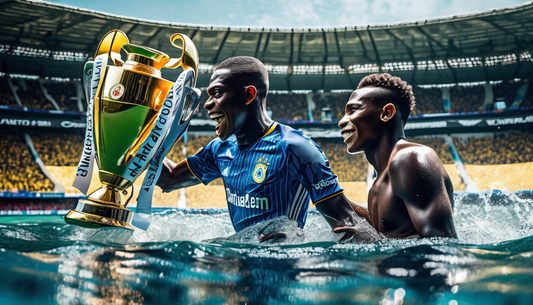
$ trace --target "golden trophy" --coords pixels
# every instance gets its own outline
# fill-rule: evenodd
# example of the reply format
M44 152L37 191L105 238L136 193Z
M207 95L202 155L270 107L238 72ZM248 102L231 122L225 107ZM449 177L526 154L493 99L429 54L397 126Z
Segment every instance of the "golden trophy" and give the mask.
M175 34L169 39L173 46L183 50L180 59L172 59L166 54L147 47L130 44L126 35L119 30L113 30L106 34L100 42L93 61L86 63L84 74L84 79L88 104L86 136L84 150L78 168L74 184L83 194L87 192L92 174L92 165L95 159L99 169L99 176L102 186L92 193L85 199L80 199L76 207L65 216L65 221L70 224L91 228L112 227L134 229L132 223L133 211L126 207L130 198L124 203L120 193L127 194L127 188L131 187L136 179L148 166L157 167L177 138L184 133L198 105L200 94L198 89L193 89L196 83L198 67L198 54L193 42L185 35ZM183 71L175 83L161 78L161 69L182 67ZM155 175L151 174L151 180L143 183L153 188ZM123 61L120 54L121 48L127 55L127 61ZM167 138L173 129L174 139ZM181 46L174 42L181 40ZM157 155L157 163L153 160Z

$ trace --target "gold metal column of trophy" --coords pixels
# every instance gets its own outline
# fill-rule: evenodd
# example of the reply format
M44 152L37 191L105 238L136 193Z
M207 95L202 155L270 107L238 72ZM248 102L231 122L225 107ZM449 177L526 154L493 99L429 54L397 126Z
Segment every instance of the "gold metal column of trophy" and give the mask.
M89 149L94 144L93 154L99 169L99 176L102 186L90 194L87 199L80 199L75 209L71 210L64 218L67 223L85 227L97 228L102 227L119 227L129 229L135 229L131 224L133 213L121 199L121 193L127 194L126 189L133 185L134 179L125 179L128 167L143 149L142 145L151 133L167 96L174 83L161 77L161 67L174 69L181 66L184 70L191 69L195 72L191 88L196 85L199 60L195 45L186 35L175 34L170 38L171 44L182 50L181 58L171 58L166 54L147 47L130 44L126 35L119 30L113 30L106 34L101 40L95 55L95 60L98 56L107 54L103 68L98 72L99 80L95 83L95 72L90 72L92 76L92 85L88 89L93 91L91 104L88 96L88 122L87 134L95 139L91 142L86 136L85 147ZM190 120L195 109L186 109L186 107L197 107L197 100L195 105L183 106L183 114L188 116L185 120ZM123 63L120 53L121 48L127 53L127 61ZM92 163L82 156L80 164L85 163L92 168ZM181 113L175 113L176 119L184 120ZM97 70L96 60L89 67ZM106 64L108 58L112 60L114 66ZM178 39L182 42L182 47L175 43ZM145 170L148 164L139 170L139 174ZM84 86L91 82L90 78ZM89 109L93 102L93 109ZM77 177L80 171L79 166Z

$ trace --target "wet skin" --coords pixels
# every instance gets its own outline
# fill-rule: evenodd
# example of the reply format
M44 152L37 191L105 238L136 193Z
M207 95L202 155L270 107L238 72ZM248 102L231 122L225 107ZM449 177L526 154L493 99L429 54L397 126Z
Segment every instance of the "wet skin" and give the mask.
M367 159L377 171L377 176L368 194L368 210L372 226L386 236L395 238L440 237L457 237L453 223L452 213L453 201L453 188L451 180L437 154L430 147L406 141L400 116L393 104L384 102L392 98L390 91L382 88L369 87L355 90L346 105L345 115L339 123L340 128L349 153L364 152ZM342 233L350 228L336 229Z

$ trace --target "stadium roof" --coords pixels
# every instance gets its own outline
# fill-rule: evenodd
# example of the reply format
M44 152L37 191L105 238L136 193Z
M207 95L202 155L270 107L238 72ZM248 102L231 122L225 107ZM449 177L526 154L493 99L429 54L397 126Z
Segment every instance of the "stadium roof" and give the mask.
M38 75L44 77L58 77L79 78L83 64L94 52L103 35L113 29L120 29L128 35L131 43L152 47L175 57L180 52L168 42L172 33L182 33L193 39L199 52L201 67L198 86L207 87L212 67L229 57L239 55L253 56L262 60L270 71L271 90L330 90L354 88L363 76L381 71L399 76L414 85L474 82L528 77L532 75L533 2L513 7L466 15L406 23L360 27L295 29L216 27L152 21L109 14L41 1L21 0L0 0L0 72ZM162 73L167 79L176 79L178 71L167 70Z

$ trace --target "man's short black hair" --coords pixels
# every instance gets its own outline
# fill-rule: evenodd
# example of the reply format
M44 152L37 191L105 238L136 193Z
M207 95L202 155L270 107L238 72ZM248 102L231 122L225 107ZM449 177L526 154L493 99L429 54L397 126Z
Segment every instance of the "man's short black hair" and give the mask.
M245 86L254 85L258 91L259 96L263 101L266 97L269 86L268 73L263 63L257 58L246 56L239 56L226 59L217 66L216 70L227 69L231 71L232 79L239 85Z
M412 86L409 85L398 77L393 76L387 73L382 73L380 74L375 74L369 75L363 78L358 85L357 89L368 87L372 87L385 88L391 90L396 93L396 98L393 102L400 110L402 119L405 125L410 113L414 109L415 105L415 98L412 90Z

